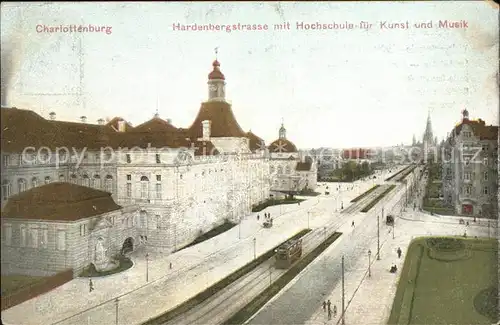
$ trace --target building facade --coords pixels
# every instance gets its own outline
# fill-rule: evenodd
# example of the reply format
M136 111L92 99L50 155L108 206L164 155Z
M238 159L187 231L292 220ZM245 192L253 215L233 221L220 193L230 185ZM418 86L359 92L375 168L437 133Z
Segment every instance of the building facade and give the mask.
M443 190L444 201L454 206L457 214L491 217L498 217L498 203L497 199L498 181L498 168L497 164L498 154L498 126L488 125L481 119L473 120L469 119L469 112L465 109L462 113L462 121L454 127L444 144L442 164Z
M226 221L237 222L251 211L252 206L268 199L271 193L293 189L316 188L316 169L313 159L299 155L295 145L280 136L279 140L291 145L277 153L273 144L267 148L263 140L251 132L244 132L236 120L230 104L226 99L225 76L221 71L219 62L215 60L208 78L208 100L202 103L197 116L189 128L179 128L172 125L170 120L162 120L157 113L151 120L134 127L122 118L118 117L106 122L100 120L98 125L58 121L53 113L48 120L32 111L14 108L1 108L2 144L2 210L12 197L31 189L56 182L79 185L111 193L110 197L126 211L136 211L138 221L133 225L136 244L142 238L148 248L166 252L171 252L187 244L203 233ZM8 246L7 242L4 235L2 243Z

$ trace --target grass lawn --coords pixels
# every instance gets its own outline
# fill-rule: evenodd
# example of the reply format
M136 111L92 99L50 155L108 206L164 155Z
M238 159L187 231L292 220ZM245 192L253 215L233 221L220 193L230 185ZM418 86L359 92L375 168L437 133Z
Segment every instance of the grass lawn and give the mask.
M16 292L23 288L35 283L42 281L46 277L41 277L21 275L1 275L1 292L2 296L11 294Z
M118 273L122 272L132 267L133 263L129 258L124 256L120 256L118 260L119 264L120 265L116 268L111 270L103 271L97 271L93 265L93 264L87 267L80 273L80 277L100 277Z
M491 324L498 321L497 308L498 281L497 262L498 247L496 239L467 239L459 237L422 237L412 241L408 250L393 304L388 324L406 325L429 324L454 324L458 325L483 324Z
M302 199L293 198L287 198L285 199L269 199L262 203L254 206L252 209L252 212L259 212L265 209L270 206L280 205L285 204L297 204L306 200Z

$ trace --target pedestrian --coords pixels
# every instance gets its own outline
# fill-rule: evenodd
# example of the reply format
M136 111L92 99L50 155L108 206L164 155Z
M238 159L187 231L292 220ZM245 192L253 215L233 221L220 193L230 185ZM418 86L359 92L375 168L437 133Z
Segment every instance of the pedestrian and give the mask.
M261 216L257 215L257 221L259 221L260 217Z
M331 302L328 298L327 305L328 310L332 309L331 308Z
M355 227L355 224L353 220L351 226L351 227Z
M401 257L402 251L400 247L399 246L397 250L398 258L400 258Z
M170 261L169 266L169 268L172 269L172 263Z
M323 301L323 311L326 312L326 308L327 304L326 301Z
M91 278L89 278L89 292L92 292L94 289L93 283Z
M331 320L332 316L332 312L330 308L328 310L328 320Z
M467 228L469 226L469 222L467 220L466 224Z
M333 313L334 317L335 317L337 313L337 308L335 304L333 308Z
M343 202L341 202L341 209L343 209Z

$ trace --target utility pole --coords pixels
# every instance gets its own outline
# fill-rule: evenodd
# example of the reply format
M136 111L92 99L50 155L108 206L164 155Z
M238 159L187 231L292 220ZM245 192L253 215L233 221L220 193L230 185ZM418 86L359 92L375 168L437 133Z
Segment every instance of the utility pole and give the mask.
M307 217L308 224L307 228L310 229L310 211L308 211L307 213L308 219Z
M491 238L490 231L490 220L488 220L488 238Z
M342 256L342 266L341 270L342 282L342 305L341 324L344 325L345 325L345 290L344 271L344 256Z
M269 284L271 287L272 281L272 268L270 264L269 269Z
M118 320L118 316L119 300L118 298L115 299L116 309L116 313L115 324L117 325L119 324Z
M254 243L253 247L254 245L254 259L256 259L256 239L254 236L253 241L253 245Z
M393 228L392 235L393 235L392 238L395 239L395 220L393 220L392 227Z
M238 231L238 239L241 239L241 225L242 221L240 216Z
M149 255L147 252L145 258L146 256L146 281L149 282Z
M377 218L377 260L380 260L380 219L378 215Z

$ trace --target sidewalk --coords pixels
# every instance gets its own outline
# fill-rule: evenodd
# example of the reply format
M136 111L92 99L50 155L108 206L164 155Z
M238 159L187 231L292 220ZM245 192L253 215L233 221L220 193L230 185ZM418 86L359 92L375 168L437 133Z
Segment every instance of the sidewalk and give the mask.
M119 297L118 307L120 324L129 324L140 323L172 308L193 296L247 263L253 258L253 237L256 238L256 256L262 254L295 233L307 227L307 211L312 210L309 222L315 225L322 224L337 216L331 214L343 200L344 208L352 204L349 201L371 187L371 182L356 182L354 190L340 192L341 200L335 198L337 192L332 190L329 196L312 197L299 205L272 206L258 213L253 213L244 218L241 224L218 236L199 244L167 256L151 255L148 265L149 283L146 283L146 262L143 256L134 257L134 266L127 271L106 277L93 279L95 290L90 294L88 290L88 279L78 278L50 292L4 311L2 317L6 324L72 324L101 324L114 323L116 315L116 304L112 299ZM260 223L256 221L256 215L270 212L275 221L273 228L264 230ZM336 183L346 189L346 183ZM172 270L168 269L171 262L173 266ZM279 216L281 208L283 215Z

